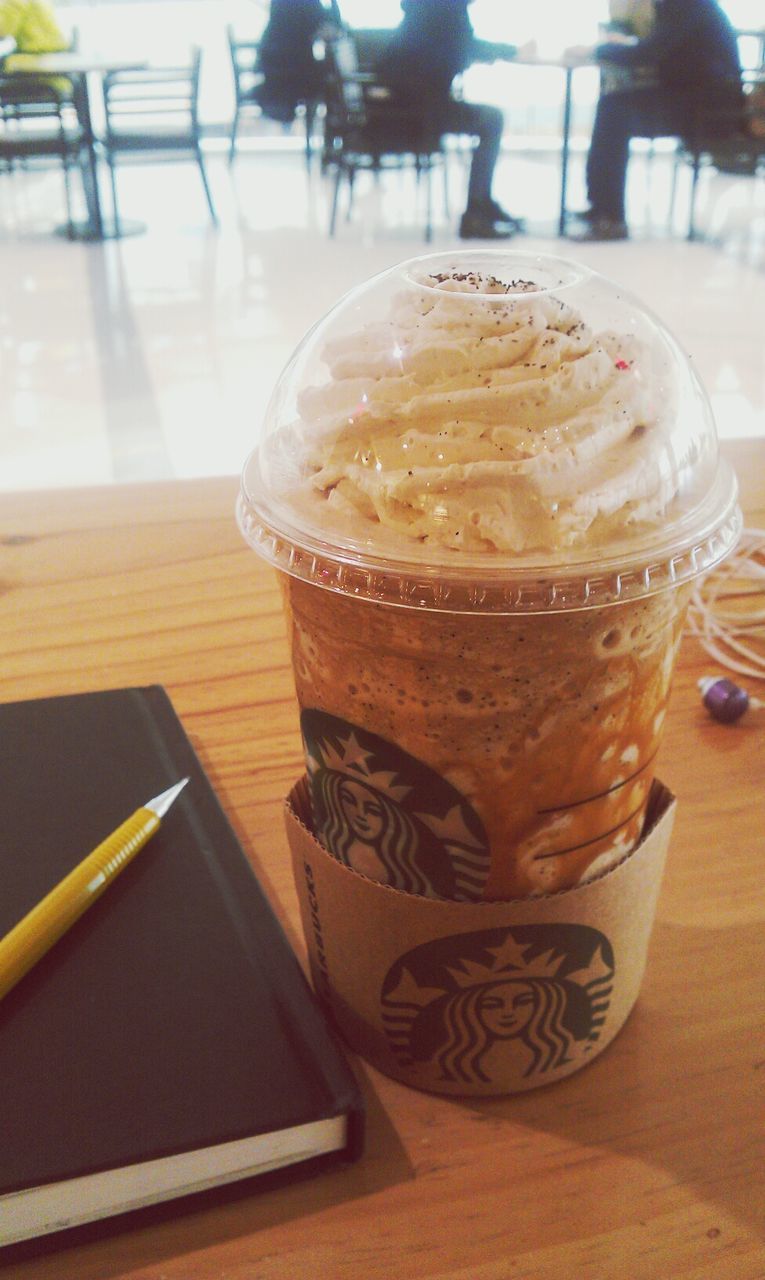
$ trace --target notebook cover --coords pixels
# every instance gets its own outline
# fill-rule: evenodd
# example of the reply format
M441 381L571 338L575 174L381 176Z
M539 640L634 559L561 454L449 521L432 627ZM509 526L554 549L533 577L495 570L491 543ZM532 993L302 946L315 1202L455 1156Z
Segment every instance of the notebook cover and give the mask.
M0 1194L345 1114L350 1115L348 1157L360 1154L363 1123L359 1088L329 1029L293 952L239 844L164 689L151 686L0 705L0 936L9 930L48 890L137 807L188 774L191 780L145 848L43 960L0 1003Z

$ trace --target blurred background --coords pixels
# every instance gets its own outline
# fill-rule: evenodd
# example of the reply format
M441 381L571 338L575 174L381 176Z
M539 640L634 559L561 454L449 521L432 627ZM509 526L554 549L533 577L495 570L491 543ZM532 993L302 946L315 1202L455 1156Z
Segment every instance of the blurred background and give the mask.
M0 501L4 490L112 483L237 472L253 444L276 377L302 335L347 289L374 272L411 256L459 245L455 229L464 200L468 152L457 144L448 153L448 202L434 178L432 242L423 242L422 194L409 171L359 176L350 219L342 204L334 237L327 231L333 183L316 155L306 165L303 121L286 126L257 115L242 121L233 164L228 155L235 96L227 28L256 41L267 19L267 6L254 0L57 0L56 15L84 55L117 50L122 59L176 60L193 44L202 49L199 107L202 143L217 222L212 222L195 162L139 156L117 170L123 236L90 242L66 236L60 167L49 164L0 165ZM576 245L558 235L564 72L560 66L495 65L470 67L461 80L464 97L501 106L506 127L494 194L528 225L507 247L577 257L640 295L674 330L707 384L722 436L765 435L765 185L761 177L707 172L700 178L696 241L687 241L689 179L688 166L676 169L674 140L636 141L628 186L629 242ZM592 43L608 13L606 0L475 0L470 13L477 36L520 44L533 38L541 58L555 61L568 46ZM567 202L573 209L584 204L583 170L600 76L595 67L582 67L574 75ZM399 0L341 0L342 17L352 27L393 27L400 18ZM727 0L723 7L739 29L765 26L762 0ZM103 207L111 210L108 175L103 165L99 180ZM72 195L77 219L85 216L82 190L75 180ZM102 102L93 90L94 125L102 127Z

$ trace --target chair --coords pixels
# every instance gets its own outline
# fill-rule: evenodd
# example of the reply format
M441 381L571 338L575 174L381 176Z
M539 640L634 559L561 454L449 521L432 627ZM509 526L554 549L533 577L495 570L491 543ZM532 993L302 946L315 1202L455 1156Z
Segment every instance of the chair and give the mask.
M395 32L395 28L354 28L352 33L355 45L359 72L364 73L376 73L389 47L391 39Z
M688 137L681 139L677 150L670 203L673 209L678 165L685 162L691 169L691 183L687 240L696 240L696 207L698 184L702 168L711 168L723 174L756 177L765 171L765 74L746 72L744 76L744 111L737 107L705 111L700 115Z
M201 49L194 47L190 64L110 72L103 76L105 115L104 148L110 171L116 223L119 229L119 219L115 170L118 156L154 153L162 157L173 156L194 159L198 165L212 222L217 225L217 217L210 190L201 145L201 132L198 111Z
M347 33L332 41L327 48L328 73L323 168L334 168L334 182L329 229L330 237L335 234L339 195L343 179L347 179L349 192L348 218L351 214L355 177L358 170L368 170L378 175L385 168L413 165L418 181L424 174L426 185L425 242L432 240L432 169L435 162L444 159L440 135L430 130L421 112L397 105L372 71L360 72L356 44L352 33Z
M9 74L23 71L27 81L22 96L24 107L27 111L39 87L40 91L40 115L44 116L52 98L49 91L52 86L60 105L69 104L77 109L78 97L81 86L78 78L72 79L65 76L35 75L36 62L40 54L18 50L15 39L3 38L0 42L0 71ZM61 52L76 52L79 47L79 27L71 28L69 43ZM6 122L16 115L12 100L13 94L9 92L3 114ZM21 165L25 165L26 157L19 157Z
M232 164L235 154L239 124L242 114L252 112L259 118L265 114L259 100L259 91L264 83L264 77L259 68L259 44L256 39L237 39L233 26L227 25L227 36L234 80L235 106L232 122L228 161ZM310 171L312 152L312 141L316 116L322 98L307 98L298 105L298 110L303 116L305 132L305 147L306 163Z
M74 238L70 173L86 142L84 132L73 108L71 94L60 89L52 78L35 76L27 73L0 74L0 159L10 171L16 162L34 158L52 158L60 160L63 171L68 233Z
M254 109L256 115L260 117L263 113L255 96L255 92L263 82L263 77L258 68L258 41L253 39L237 39L233 26L228 25L226 29L234 81L235 101L234 115L232 120L228 162L232 164L235 154L239 123L242 113Z

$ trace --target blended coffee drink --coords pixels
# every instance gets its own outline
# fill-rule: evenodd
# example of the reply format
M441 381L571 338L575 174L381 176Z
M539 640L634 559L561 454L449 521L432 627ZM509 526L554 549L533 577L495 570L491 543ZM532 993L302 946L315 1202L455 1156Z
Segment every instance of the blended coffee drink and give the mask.
M708 401L673 339L640 304L585 268L541 255L457 252L407 262L352 294L306 339L279 384L270 409L269 431L246 467L238 518L249 542L281 570L316 836L331 854L361 874L413 894L466 901L511 899L558 891L595 877L624 858L640 839L691 581L730 551L740 528L734 477L720 460Z
M299 579L286 579L285 588L295 678L314 793L314 816L322 843L357 870L408 891L441 897L506 899L566 888L612 865L639 840L687 598L684 590L606 609L523 617L423 612L337 597ZM383 821L399 834L399 851L387 849L375 825ZM338 785L334 813L325 770L334 770ZM416 775L411 760L428 766L434 776ZM387 812L394 803L400 812L396 827Z

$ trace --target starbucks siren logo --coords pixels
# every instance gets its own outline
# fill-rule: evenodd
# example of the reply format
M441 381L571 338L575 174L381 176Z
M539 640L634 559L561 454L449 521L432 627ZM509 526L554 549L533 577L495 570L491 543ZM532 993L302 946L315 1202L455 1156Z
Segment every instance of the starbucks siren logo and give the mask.
M400 1065L410 1067L421 1061L438 1067L440 1079L458 1084L491 1083L493 1075L487 1058L495 1063L510 1051L518 1057L522 1077L550 1074L591 1052L605 1022L613 983L614 959L611 945L603 934L589 926L542 924L489 930L439 939L419 946L399 959L389 970L381 991L382 1017L389 1044Z
M316 836L326 849L341 862L367 876L412 894L459 900L479 900L489 871L488 842L481 821L463 796L435 771L385 740L321 711L307 710L301 716Z

